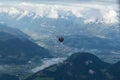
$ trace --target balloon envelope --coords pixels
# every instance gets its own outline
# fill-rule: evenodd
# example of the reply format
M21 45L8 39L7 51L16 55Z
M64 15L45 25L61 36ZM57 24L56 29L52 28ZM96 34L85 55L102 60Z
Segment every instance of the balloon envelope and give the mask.
M64 38L63 37L59 37L59 42L63 42L64 40Z

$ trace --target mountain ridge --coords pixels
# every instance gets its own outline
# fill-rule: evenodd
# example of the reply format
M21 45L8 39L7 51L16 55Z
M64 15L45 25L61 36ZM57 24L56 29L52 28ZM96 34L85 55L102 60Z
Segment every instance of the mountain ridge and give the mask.
M59 64L53 65L41 71L39 71L36 73L25 79L25 80L119 80L120 78L118 76L120 75L120 74L118 75L114 76L106 70L109 70L111 66L114 66L114 64L111 65L111 64L101 61L99 58L92 54L83 52L79 52L77 53L76 53L71 56L65 61L64 62ZM112 79L109 75L113 76ZM115 79L117 77L116 76L119 78ZM118 72L120 71L119 69ZM89 57L90 55L90 59Z
M13 35L5 32L1 32L0 30L0 63L3 64L26 64L27 62L28 61L32 59L32 58L37 59L45 58L47 57L51 57L51 56L48 50L38 45L30 40L26 38L22 38L17 36L18 35Z

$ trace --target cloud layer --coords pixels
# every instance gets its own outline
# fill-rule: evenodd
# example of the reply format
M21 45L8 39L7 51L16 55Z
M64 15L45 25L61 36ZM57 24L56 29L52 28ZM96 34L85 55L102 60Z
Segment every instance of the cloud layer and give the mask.
M34 73L39 71L45 69L45 68L55 64L61 63L67 58L54 58L50 59L45 59L47 60L43 59L42 63L43 62L41 66L37 66L37 67L32 69L32 73L33 71Z
M45 17L55 19L61 18L66 19L70 16L73 16L77 18L83 18L85 19L84 23L92 23L96 21L97 19L98 23L112 24L117 23L118 23L118 10L117 5L114 5L110 4L112 5L101 4L97 4L91 3L93 4L85 3L80 3L70 4L72 3L68 4L61 4L53 3L55 4L50 3L52 4L44 3L32 3L20 2L13 6L14 5L8 5L0 3L1 5L0 9L0 13L7 13L11 16L16 17L18 21L19 20L22 19L22 18L27 16L28 17L32 17L32 19L40 18Z

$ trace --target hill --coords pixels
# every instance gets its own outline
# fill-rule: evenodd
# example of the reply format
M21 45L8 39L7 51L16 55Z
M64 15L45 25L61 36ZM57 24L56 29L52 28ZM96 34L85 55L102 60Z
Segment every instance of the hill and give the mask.
M120 41L118 40L116 40L102 36L94 36L80 35L72 35L70 36L66 36L65 39L64 44L71 47L80 48L78 49L82 48L87 49L85 50L89 49L93 50L92 49L102 50L100 51L104 50L107 50L108 53L110 50L119 51L120 49L120 45L117 43L120 43Z
M4 32L0 32L0 64L22 64L26 63L30 60L34 60L43 58L52 56L50 55L48 50L44 49L44 48L39 46L31 41L25 38L20 38L14 35L12 35L8 33Z
M0 80L19 80L19 78L17 76L5 74L0 74Z
M5 32L20 38L24 38L29 39L30 37L21 31L19 29L10 27L4 24L0 24L0 32Z
M76 53L71 56L65 61L62 63L51 66L45 69L34 74L26 79L24 80L119 80L120 78L119 79L120 74L118 72L120 72L119 67L120 66L119 63L113 64L111 64L101 61L99 58L92 54L83 52L78 52L80 53ZM111 70L114 69L116 70L112 71L114 73L116 74L112 74L109 70ZM118 66L118 67L116 66L117 64ZM117 75L116 73L117 72Z

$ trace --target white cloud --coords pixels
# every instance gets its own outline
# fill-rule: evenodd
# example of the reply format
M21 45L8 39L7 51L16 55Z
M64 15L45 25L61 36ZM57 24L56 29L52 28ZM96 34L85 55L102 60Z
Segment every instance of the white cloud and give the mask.
M89 74L94 75L95 73L95 71L91 69L89 69Z
M15 9L17 8L11 7L9 10L9 14L12 15L19 14L20 13L19 10Z
M118 17L118 15L116 11L112 9L110 9L106 10L106 11L103 15L104 22L108 24L113 23L119 22L118 21L117 15Z
M86 63L84 64L88 65L94 62L92 60L88 60L84 62Z
M58 17L58 11L53 9L52 8L48 17L50 18L54 18L57 19Z
M62 63L66 58L54 58L50 59L45 59L47 60L43 59L43 64L42 65L32 69L32 72L37 72L46 68L54 64Z
M0 7L0 13L7 13L12 16L13 15L19 14L20 13L18 9L14 7Z
M28 7L34 7L34 5L30 3L27 3L23 2L19 4L19 6Z
M95 18L90 18L92 19L87 19L83 22L86 24L89 23L94 23L95 22Z
M59 15L64 16L68 16L75 15L77 17L82 17L82 15L83 17L82 12L86 11L86 7L88 6L83 6L83 4L81 5L80 3L78 6L72 5L60 5L46 4L39 4L25 3L20 3L19 6L20 7L23 9L29 10L30 11L36 13L36 14L35 18L40 17L46 16L50 18L58 18Z
M5 7L0 7L0 12L4 12L9 14L10 15L14 15L19 14L19 17L16 19L19 20L26 16L32 16L33 18L34 19L44 17L50 18L54 19L61 18L67 19L68 16L76 16L74 17L79 18L81 17L85 19L84 23L94 23L96 20L97 18L98 22L96 23L102 23L109 24L118 23L118 20L117 15L118 17L117 9L118 11L117 6L113 5L100 4L96 4L82 3L66 4L59 4L55 3L57 4L41 3L30 3L22 2L17 5L13 7L14 6L7 7L3 6Z
M8 8L6 8L0 7L0 13L4 12L7 13L8 13Z
M29 11L25 10L26 11L23 11L21 15L16 19L19 20L26 16L29 16L30 12L29 14Z

